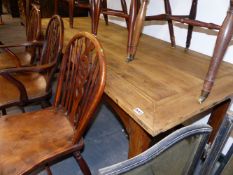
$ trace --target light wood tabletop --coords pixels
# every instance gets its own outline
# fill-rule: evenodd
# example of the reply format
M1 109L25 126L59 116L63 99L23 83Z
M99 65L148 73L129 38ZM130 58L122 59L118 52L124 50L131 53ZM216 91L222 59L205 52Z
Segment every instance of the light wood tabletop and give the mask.
M202 112L208 110L232 97L233 93L233 65L225 62L221 64L213 89L210 95L203 104L198 104L198 98L203 84L203 80L207 72L210 59L208 56L191 51L185 52L184 48L178 47L172 48L169 43L153 38L149 36L143 35L139 44L135 60L127 63L126 58L127 29L111 23L107 26L100 20L97 38L99 39L104 49L106 55L107 69L107 77L105 93L110 99L141 127L151 136L155 136L172 128L192 118ZM91 27L90 18L75 18L73 29L69 28L69 23L68 19L64 18L65 30L65 38L64 45L79 31L90 31ZM48 19L43 19L42 23L43 29L47 25Z

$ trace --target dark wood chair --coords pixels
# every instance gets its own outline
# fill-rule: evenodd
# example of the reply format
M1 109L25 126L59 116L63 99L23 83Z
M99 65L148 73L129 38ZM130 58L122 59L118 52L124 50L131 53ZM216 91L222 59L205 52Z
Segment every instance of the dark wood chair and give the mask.
M0 47L2 51L2 53L0 53L0 69L8 68L13 67L18 67L33 64L40 51L41 50L37 47L33 46L28 46L22 51L13 52L13 51L8 48L19 46L24 46L24 44L24 43L23 43L19 45L3 45L3 43L2 42ZM37 7L33 6L30 12L30 14L26 27L26 36L27 42L33 42L38 41L40 40L41 30L41 24L40 11ZM27 43L25 43L25 45L27 45Z
M172 174L181 175L179 174L192 175L196 170L197 164L200 159L203 152L209 136L211 129L208 125L191 125L180 129L171 134L144 152L130 159L116 164L99 170L99 175L108 175L112 174L116 175L120 174L129 175L144 175L142 174L151 175L157 174L166 175Z
M74 18L73 20L74 12L74 8L75 6L79 8L89 9L87 10L89 11L92 21L92 32L93 34L95 30L94 29L94 14L93 16L94 12L94 0L91 0L91 3L89 3L89 0L85 2L86 1L76 0L61 0L67 2L69 5L69 17L70 27L73 28L73 24ZM55 0L54 3L55 8L53 9L55 9L54 13L57 14L58 14L58 1L60 0Z
M130 17L127 11L127 5L125 0L121 0L121 4L122 10L117 10L108 8L107 4L107 0L101 0L101 11L104 17L106 24L107 26L108 24L108 15L111 15L120 17L125 18L126 23L127 25L128 30L129 28L129 19Z
M196 26L211 29L219 30L219 32L216 41L215 47L211 61L209 67L206 77L205 77L203 86L201 94L199 98L199 102L202 103L208 96L212 88L220 65L222 61L233 34L233 0L230 0L230 7L226 17L222 25L220 26L212 23L208 23L192 19L189 19L175 16L171 15L166 15L166 19L168 20L172 20L187 24L190 26ZM146 11L148 3L148 0L143 0L143 2L141 6L135 23L134 32L132 38L132 43L128 49L128 61L130 61L134 59L136 52L140 36L143 26L143 22L146 20L153 20L164 19L164 16L156 16L146 17Z
M51 95L52 81L55 72L57 68L58 60L59 56L61 53L63 45L64 27L62 20L59 16L56 15L51 18L46 31L45 40L42 42L34 41L26 43L20 46L32 47L33 46L38 46L42 47L42 51L40 59L36 65L24 66L14 68L4 69L0 70L0 110L2 110L3 115L6 114L6 108L12 106L16 105L22 107L30 103L39 102L43 103L48 101Z
M107 25L108 23L108 15L111 15L120 17L125 18L128 30L128 35L127 52L129 53L132 46L133 40L133 36L135 24L136 17L139 11L139 9L141 5L141 0L132 0L131 3L129 13L128 15L127 10L127 6L125 0L121 0L122 10L116 10L107 8L107 0L97 0L99 5L98 7L97 5L97 12L102 12ZM171 17L174 17L179 20L188 19L194 20L196 17L197 8L197 4L198 0L192 0L192 4L190 10L190 14L188 15L172 15L172 11L169 0L164 0L165 13L153 16L148 16L144 19L149 21L152 20L160 20L167 21L168 23L170 38L172 47L175 47L175 38L174 34L173 23ZM189 25L188 27L188 31L186 43L186 48L188 49L190 45L191 39L192 37L193 25ZM98 18L96 18L96 22L98 27L100 13L98 13ZM128 58L129 62L132 59L128 53Z
M76 34L68 44L62 61L55 99L53 106L39 111L15 115L9 116L3 116L0 120L0 174L3 175L27 174L34 173L44 168L51 174L49 167L56 162L73 155L84 174L90 174L90 171L80 153L83 147L83 141L82 137L91 121L95 110L100 100L104 90L106 75L106 68L103 50L95 36L85 32Z

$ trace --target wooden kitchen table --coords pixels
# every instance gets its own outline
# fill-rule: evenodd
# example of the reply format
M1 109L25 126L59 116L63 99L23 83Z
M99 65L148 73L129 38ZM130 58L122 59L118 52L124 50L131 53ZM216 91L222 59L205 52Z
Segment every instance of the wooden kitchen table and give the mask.
M198 104L198 99L208 67L210 59L208 56L191 51L186 52L180 47L172 48L169 43L144 35L142 37L137 52L137 57L133 61L128 63L125 61L126 55L127 29L114 24L106 26L103 21L100 21L98 37L104 49L107 65L107 78L104 98L112 107L116 112L123 123L129 135L129 157L133 157L145 150L150 146L151 140L160 134L186 121L191 120L205 116L208 111L212 113L209 123L215 129L210 140L212 140L221 122L225 115L227 109L230 104L233 93L233 65L225 62L221 64L213 89L210 95L203 104ZM90 31L90 27L91 23L89 18L75 18L73 29L69 28L69 20L64 18L65 30L65 38L64 45L66 46L68 41L79 31ZM48 19L43 19L42 23L43 29L47 25Z

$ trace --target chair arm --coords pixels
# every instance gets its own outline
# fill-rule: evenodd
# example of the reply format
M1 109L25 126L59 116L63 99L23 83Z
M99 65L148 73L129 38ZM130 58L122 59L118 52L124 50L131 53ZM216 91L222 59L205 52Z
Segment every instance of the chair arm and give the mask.
M0 75L15 73L31 72L43 72L50 69L56 65L56 62L54 62L52 63L43 65L31 66L26 66L10 68L0 70Z
M0 49L4 49L14 47L21 47L36 46L42 46L44 42L45 41L39 41L35 40L35 41L28 42L17 44L2 45L1 44L3 43L0 42Z

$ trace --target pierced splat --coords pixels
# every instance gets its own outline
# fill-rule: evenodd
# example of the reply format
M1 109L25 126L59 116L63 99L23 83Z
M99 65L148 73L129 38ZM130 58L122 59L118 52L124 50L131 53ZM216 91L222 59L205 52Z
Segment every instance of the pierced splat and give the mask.
M104 64L103 59L103 54L102 50L100 46L96 41L95 36L87 33L82 33L75 36L75 38L70 41L65 52L61 69L61 75L59 79L58 90L56 97L55 106L56 107L63 110L66 114L74 128L77 128L80 122L83 123L83 120L88 120L86 117L90 115L87 113L93 112L92 109L93 108L90 104L97 99L100 90L99 85L103 79L105 75L99 76L101 74L105 71L101 65Z

